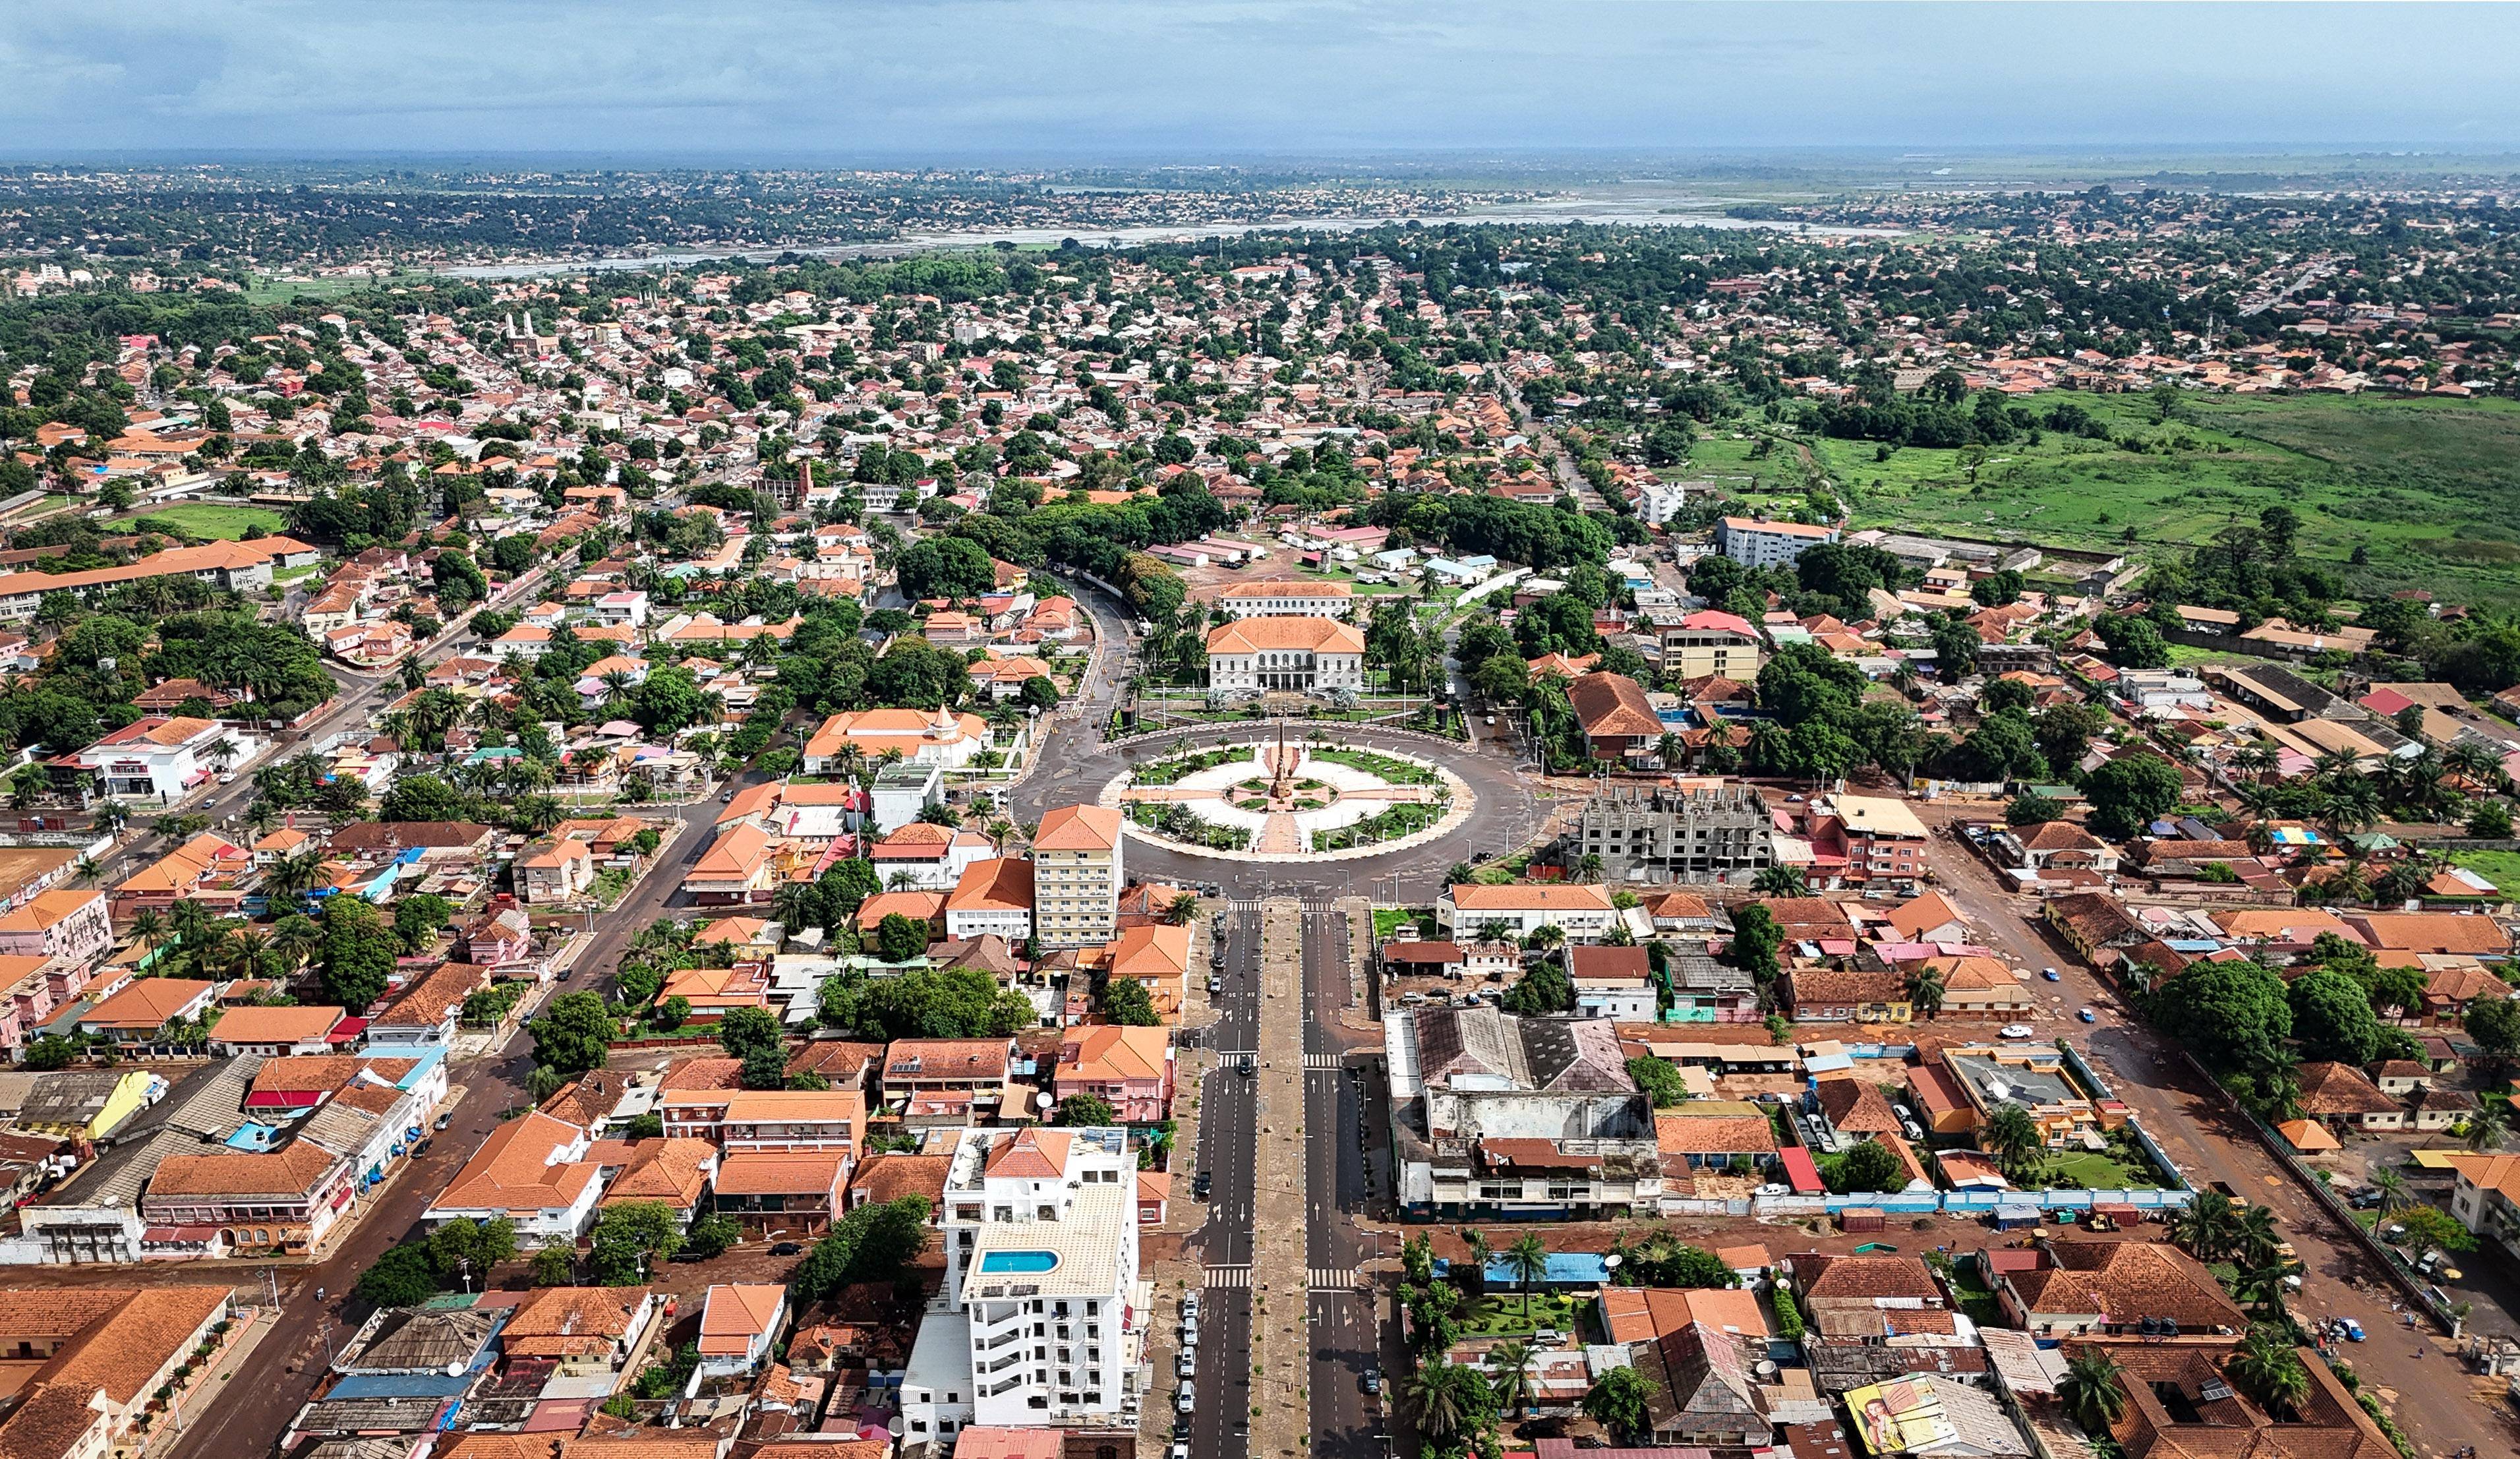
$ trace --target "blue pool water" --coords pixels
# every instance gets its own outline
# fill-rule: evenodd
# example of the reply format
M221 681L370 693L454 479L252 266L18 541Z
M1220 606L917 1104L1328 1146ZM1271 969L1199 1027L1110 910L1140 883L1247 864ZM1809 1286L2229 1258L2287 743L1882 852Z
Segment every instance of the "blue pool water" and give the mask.
M986 1274L1037 1274L1049 1272L1058 1265L1058 1258L1055 1253L1041 1251L987 1252L981 1258L980 1271Z

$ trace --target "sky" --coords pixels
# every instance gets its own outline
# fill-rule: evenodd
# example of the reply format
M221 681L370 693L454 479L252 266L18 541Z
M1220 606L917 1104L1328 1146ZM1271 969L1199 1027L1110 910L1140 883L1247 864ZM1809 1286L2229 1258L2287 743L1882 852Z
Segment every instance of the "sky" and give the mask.
M2367 147L2490 152L2520 145L2520 5L1720 2L1706 0L0 0L0 153L21 160L242 151L307 157L469 153L854 162L1130 161L1526 149L1699 150L1815 147Z

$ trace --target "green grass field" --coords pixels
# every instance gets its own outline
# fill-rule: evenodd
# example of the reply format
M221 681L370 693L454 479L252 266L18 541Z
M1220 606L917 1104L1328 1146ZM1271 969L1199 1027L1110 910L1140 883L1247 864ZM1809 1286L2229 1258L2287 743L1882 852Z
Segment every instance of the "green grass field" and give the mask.
M2465 850L2452 853L2451 859L2455 865L2483 876L2506 894L2520 894L2520 852L2494 850Z
M2049 1152L2044 1160L2041 1174L2051 1186L2070 1176L2086 1190L2119 1190L2144 1186L2151 1183L2149 1177L2121 1165L2107 1156L2087 1152Z
M2302 516L2301 551L2330 564L2350 590L2422 586L2452 598L2507 604L2520 601L2520 403L2499 400L2431 401L2396 397L2183 395L2175 420L2157 424L2146 396L2057 394L2029 397L2033 411L2070 397L2106 421L2129 445L2051 433L1983 452L1904 447L1881 458L1872 442L1806 439L1814 466L1851 496L1856 524L2074 549L2164 556L2206 542L2228 524L2253 523L2264 508L2283 503ZM1755 441L1725 434L1702 439L1678 477L1707 479L1751 497L1800 501L1804 469L1790 443L1753 460ZM2348 565L2357 546L2368 553L2367 569Z
M280 513L263 508L203 502L183 502L142 510L112 524L116 528L127 530L130 524L143 518L163 519L194 537L233 540L241 538L249 527L259 524L266 532L278 533L284 530L288 520Z

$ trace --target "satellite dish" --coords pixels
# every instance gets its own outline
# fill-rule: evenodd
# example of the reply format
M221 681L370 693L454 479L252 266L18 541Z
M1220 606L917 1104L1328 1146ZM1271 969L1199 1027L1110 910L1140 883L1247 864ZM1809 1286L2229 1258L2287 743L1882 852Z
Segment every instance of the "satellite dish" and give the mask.
M449 1359L443 1370L446 1377L451 1378L457 1378L462 1376L466 1368L465 1360L459 1359Z
M1773 1360L1761 1359L1754 1366L1754 1372L1759 1378L1766 1379L1774 1378L1778 1371L1778 1366Z
M1034 1097L1037 1107L1043 1110L1052 1109L1056 1104L1055 1096L1045 1090Z

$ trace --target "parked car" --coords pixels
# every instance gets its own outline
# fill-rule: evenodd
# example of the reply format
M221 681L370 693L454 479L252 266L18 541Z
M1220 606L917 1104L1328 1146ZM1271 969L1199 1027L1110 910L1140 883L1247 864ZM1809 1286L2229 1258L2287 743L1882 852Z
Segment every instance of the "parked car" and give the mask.
M1192 1200L1205 1201L1208 1197L1212 1188L1212 1173L1202 1170L1194 1177L1192 1188ZM1192 1312L1196 1311L1194 1296L1185 1300L1185 1309Z
M2044 980L2052 982L2061 981L2061 976L2058 969L2051 967L2047 967L2042 969L2042 976Z
M1378 1367L1368 1367L1362 1376L1361 1384L1364 1391L1370 1394L1380 1393L1382 1383L1382 1376Z
M1193 1348L1198 1345L1199 1327L1195 1315L1185 1314L1181 1327L1181 1341L1184 1347Z
M2011 1024L2003 1026L2000 1031L2001 1036L2007 1039L2024 1039L2034 1037L2036 1030L2028 1024Z
M452 1121L453 1116L451 1111L439 1116L434 1122L432 1127L436 1130L441 1132L448 1128Z
M1186 1382L1178 1391L1176 1401L1177 1412L1184 1415L1192 1413L1196 1405L1196 1395L1192 1387Z
M2339 1324L2348 1342L2355 1343L2365 1342L2365 1334L2358 1320L2348 1317L2340 1319Z
M771 1254L785 1256L801 1254L805 1249L799 1242L784 1241L773 1245L770 1249Z
M1220 993L1223 985L1221 976L1212 974L1206 981L1206 990L1211 994Z
M2092 1008L2086 1006L2078 1009L2076 1015L2079 1021L2085 1024L2096 1024L2096 1014Z
M1186 1318L1194 1319L1200 1314L1201 1308L1199 1294L1194 1290L1185 1294L1181 1305L1181 1313Z
M1186 1348L1177 1355L1176 1370L1177 1377L1186 1380L1195 1377L1197 1365L1196 1350Z
M424 1138L414 1148L412 1153L415 1158L427 1155L433 1146L433 1138Z

